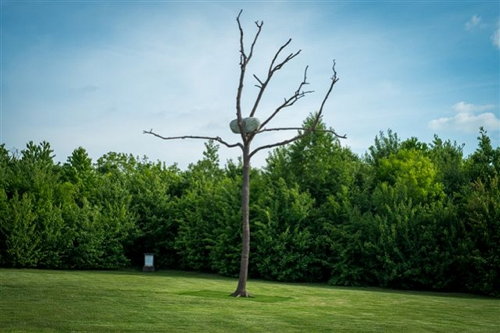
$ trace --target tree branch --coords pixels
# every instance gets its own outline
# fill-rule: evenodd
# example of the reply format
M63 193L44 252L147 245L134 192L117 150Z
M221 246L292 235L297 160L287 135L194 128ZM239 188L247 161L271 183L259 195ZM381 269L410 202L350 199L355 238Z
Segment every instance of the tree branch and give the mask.
M290 38L287 42L280 47L273 58L269 67L268 74L271 75L275 70L274 64L276 61L280 53L291 43L292 39ZM300 52L300 51L301 50L297 51Z
M328 90L322 102L316 118L315 126L316 126L322 114L324 106L329 97L330 94L336 82L338 82L339 78L338 79L337 73L335 67L336 63L334 59L333 61L332 70L333 71L333 75L331 79L332 81Z
M251 45L250 52L248 56L247 61L252 57L253 53L254 47L259 36L261 32L264 22L262 21L255 21L255 23L257 27L257 32Z
M263 21L256 21L257 30L250 48L250 53L246 55L244 47L244 33L243 29L241 25L240 18L243 10L240 11L236 19L240 33L240 75L239 82L236 99L236 112L237 120L243 142L246 143L247 139L243 126L242 118L241 99L244 83L245 74L247 65L252 58L253 54L254 47L261 32L263 24Z
M221 138L217 136L218 137L198 136L194 136L188 135L184 136L166 137L156 133L155 133L152 129L148 131L144 130L142 134L149 134L157 137L164 140L168 140L187 139L195 139L212 140L216 141L228 147L229 148L239 147L243 150L243 145L240 143L230 144L225 141Z
M295 53L292 53L287 56L284 61L283 61L279 64L275 66L272 70L274 72L279 70L288 62L297 56L301 53L301 50L299 50Z
M283 127L281 128L270 128L257 131L256 135L257 134L265 132L278 131L296 130L299 131L303 130L307 130L307 128L301 127ZM313 132L318 132L329 133L333 134L335 137L345 139L347 138L346 134L342 135L337 134L333 129L317 129Z
M243 10L241 9L236 19L238 24L238 26L240 33L240 66L244 64L246 60L246 57L244 49L244 34L240 21L240 17L242 13Z
M299 139L304 136L306 136L304 134L300 134L290 139L279 142L272 144L262 146L257 148L250 153L250 157L251 157L257 153L259 151L264 149L268 149L280 146L282 146L295 141Z
M238 26L240 33L240 73L239 82L236 99L236 113L238 125L241 134L243 131L242 118L241 103L241 97L244 83L244 79L246 66L247 60L246 62L246 57L244 49L244 33L240 21L240 17L243 10L240 10L236 20L237 20Z

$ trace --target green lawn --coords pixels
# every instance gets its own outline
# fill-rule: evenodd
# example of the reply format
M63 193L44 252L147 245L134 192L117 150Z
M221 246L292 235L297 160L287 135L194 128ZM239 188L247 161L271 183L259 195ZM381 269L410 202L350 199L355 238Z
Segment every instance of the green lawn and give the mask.
M236 299L228 296L236 286L236 280L213 275L170 271L150 273L133 272L60 271L0 269L0 332L50 332L54 331L69 332L74 331L101 332L125 331L138 332L364 332L500 332L500 300L463 294L431 293L397 291L368 288L343 288L312 284L287 284L258 281L249 281L249 289L256 297L247 299Z

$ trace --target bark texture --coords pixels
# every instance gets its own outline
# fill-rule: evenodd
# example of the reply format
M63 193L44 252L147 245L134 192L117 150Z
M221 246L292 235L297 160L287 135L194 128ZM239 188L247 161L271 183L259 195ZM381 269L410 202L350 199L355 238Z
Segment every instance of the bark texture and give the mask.
M242 244L239 279L237 289L230 295L236 297L248 297L251 295L247 292L246 287L248 276L248 272L250 249L250 232L249 213L250 191L250 171L251 167L250 162L249 145L246 145L243 150L243 161L242 184L242 202L241 206L242 220Z

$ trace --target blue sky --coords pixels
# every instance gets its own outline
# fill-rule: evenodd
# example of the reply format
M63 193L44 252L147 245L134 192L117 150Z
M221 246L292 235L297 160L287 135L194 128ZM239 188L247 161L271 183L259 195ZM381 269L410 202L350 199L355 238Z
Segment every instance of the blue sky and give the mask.
M500 144L500 7L497 1L257 1L247 2L225 1L93 1L61 0L41 1L1 1L1 113L0 140L9 150L22 149L28 141L49 141L55 151L56 160L64 162L75 148L84 146L94 160L109 151L124 152L185 166L200 159L204 148L202 141L163 141L141 133L143 129L152 129L166 136L191 135L220 136L233 143L239 138L230 132L228 124L235 116L235 99L239 69L239 37L235 18L239 10L243 8L242 21L248 43L255 30L254 20L264 20L264 25L245 84L244 105L248 107L257 93L251 74L263 76L275 51L291 37L290 53L301 48L302 53L280 72L269 87L256 116L263 118L295 90L302 77L304 66L309 65L309 88L315 91L275 119L272 127L299 126L307 115L318 108L331 76L331 62L336 59L339 80L324 110L326 124L349 138L342 142L358 154L364 153L380 130L393 129L403 138L414 136L429 143L435 134L465 144L464 153L470 154L476 147L479 126L486 127L495 147ZM259 139L256 145L284 139L293 133L275 132ZM220 147L221 160L238 157L240 151ZM262 166L268 153L262 152L253 159L256 166Z

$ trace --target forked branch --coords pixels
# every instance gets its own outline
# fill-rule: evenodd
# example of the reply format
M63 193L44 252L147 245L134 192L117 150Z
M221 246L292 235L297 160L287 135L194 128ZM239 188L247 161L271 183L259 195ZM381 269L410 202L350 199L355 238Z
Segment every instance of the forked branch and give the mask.
M274 65L279 55L290 43L293 39L289 39L287 42L280 47L274 56L270 64L267 75L266 79L263 81L259 79L255 74L254 78L258 81L260 85L258 85L259 91L254 104L250 113L250 117L254 116L259 104L262 97L268 84L272 78L275 72L279 71L285 64L300 54L301 50L298 50L297 52L289 54L283 61L276 65Z
M244 33L243 29L241 25L240 18L241 15L243 10L240 10L240 11L236 19L237 21L240 33L240 66L249 62L253 54L253 51L257 40L261 32L263 24L263 21L255 21L255 23L257 27L257 31L254 37L253 41L251 45L249 54L247 55L245 51L244 44Z
M253 135L267 131L275 130L290 130L294 129L303 130L303 132L301 132L292 138L275 143L261 146L257 148L250 153L250 157L254 155L259 151L264 149L268 149L288 144L306 136L315 131L318 124L321 118L325 104L329 97L334 86L339 79L335 67L335 61L334 59L332 68L333 74L329 88L326 93L323 99L319 109L317 113L311 126L307 128L281 128L269 129L267 130L263 128L278 112L285 107L292 105L300 98L305 94L298 93L304 84L307 84L306 80L307 78L307 66L304 75L304 79L296 93L291 98L295 97L295 99L287 99L292 102L287 103L287 100L271 114L271 116L262 123L261 129ZM346 138L346 136L341 136L337 134L333 131L330 131L335 135L340 138Z

